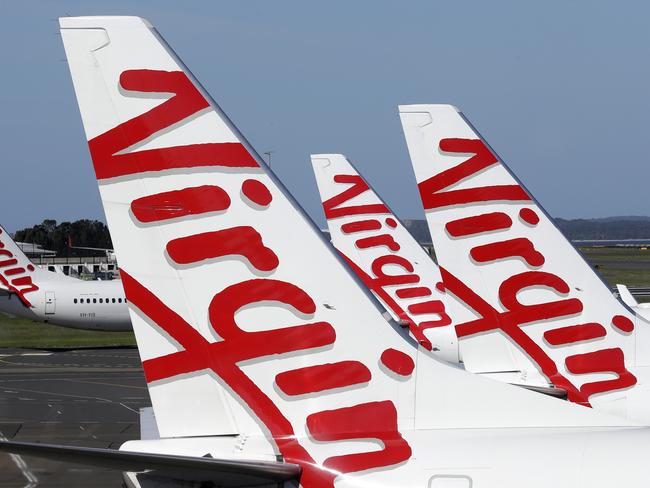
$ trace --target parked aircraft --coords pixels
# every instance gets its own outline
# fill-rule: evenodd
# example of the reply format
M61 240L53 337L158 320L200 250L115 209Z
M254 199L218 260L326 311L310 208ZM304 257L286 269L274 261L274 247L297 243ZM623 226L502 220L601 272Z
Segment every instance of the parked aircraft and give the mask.
M609 487L614 483L641 487L650 474L644 455L650 447L650 432L620 418L474 375L442 363L402 332L402 327L384 314L372 295L352 276L332 247L241 135L147 22L133 17L61 18L61 31L106 214L122 269L125 291L162 440L127 442L120 451L2 442L0 449L26 454L47 455L130 470L158 469L162 477L228 485L242 485L336 487ZM163 483L155 471L127 476L131 487L143 481Z
M616 285L620 299L637 314L650 322L650 303L639 303L634 297L627 287L627 286L620 284Z
M455 107L447 105L400 106L400 115L420 194L448 299L445 305L454 319L467 370L488 373L511 370L522 378L563 389L571 401L625 417L646 425L650 424L650 395L647 387L650 371L650 324L623 305L554 224L552 220Z
M39 268L33 265L7 232L0 227L0 311L40 322L45 322L67 327L95 330L114 331L124 331L131 330L131 324L126 303L126 297L120 280L102 281L85 281Z
M332 243L364 284L369 288L392 315L395 320L404 324L419 344L431 351L439 358L454 363L460 363L460 353L452 319L446 311L444 289L439 269L426 252L346 158L340 154L311 155L312 163Z

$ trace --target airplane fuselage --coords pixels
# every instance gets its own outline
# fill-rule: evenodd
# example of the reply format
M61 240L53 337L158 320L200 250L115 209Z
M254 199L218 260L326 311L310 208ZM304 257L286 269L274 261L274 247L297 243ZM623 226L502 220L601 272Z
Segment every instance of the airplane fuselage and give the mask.
M28 294L31 307L28 307L14 294L0 296L0 311L33 320L67 327L111 331L128 331L132 328L121 280L103 281L86 281L52 274L51 279L38 279L39 289ZM41 275L51 274L44 271Z

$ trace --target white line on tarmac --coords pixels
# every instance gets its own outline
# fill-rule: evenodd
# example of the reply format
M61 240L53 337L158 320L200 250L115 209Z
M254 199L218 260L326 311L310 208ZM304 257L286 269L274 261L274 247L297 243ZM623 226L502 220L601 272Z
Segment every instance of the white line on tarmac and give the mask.
M67 394L29 389L17 388L16 390L21 392L42 394L47 395L59 396L69 398L73 398L95 400L104 403L121 406L126 409L136 414L140 412L120 402L114 401L106 398L91 396L79 395ZM57 399L47 399L46 402L60 402L63 400Z
M27 483L24 488L32 488L37 486L38 482L38 478L34 475L25 462L21 456L12 453L8 454L14 463L20 470L23 475L27 481ZM0 440L5 441L9 440L0 432Z

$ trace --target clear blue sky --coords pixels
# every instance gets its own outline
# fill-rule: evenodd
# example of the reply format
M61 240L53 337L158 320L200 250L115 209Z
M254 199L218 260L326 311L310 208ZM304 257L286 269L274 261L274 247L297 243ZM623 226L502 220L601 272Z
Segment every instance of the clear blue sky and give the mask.
M648 136L650 97L650 2L558 1L326 1L243 0L239 1L83 1L3 2L1 8L0 142L3 148L0 178L0 222L10 231L48 219L104 218L55 18L64 15L125 14L148 17L260 153L273 149L273 169L320 225L324 222L308 158L309 152L342 152L348 155L402 218L422 218L396 107L400 103L450 103L458 105L552 215L568 218L650 214Z

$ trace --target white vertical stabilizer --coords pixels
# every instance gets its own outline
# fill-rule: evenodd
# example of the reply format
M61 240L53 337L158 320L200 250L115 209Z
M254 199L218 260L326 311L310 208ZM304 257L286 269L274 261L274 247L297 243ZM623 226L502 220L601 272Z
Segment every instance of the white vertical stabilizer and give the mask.
M443 283L436 264L345 156L338 154L311 155L312 163L332 242L353 270L393 315L394 319L408 327L411 334L419 343L440 358L453 363L459 363L458 343L451 318L446 309Z
M649 354L648 324L621 304L591 267L561 233L546 213L495 154L455 107L448 105L414 105L400 107L400 115L427 220L446 289L462 306L450 308L458 314L457 331L467 369L477 372L517 370L543 376L549 383L567 390L570 401L597 406L645 423L650 419L646 408L650 403L645 383Z

